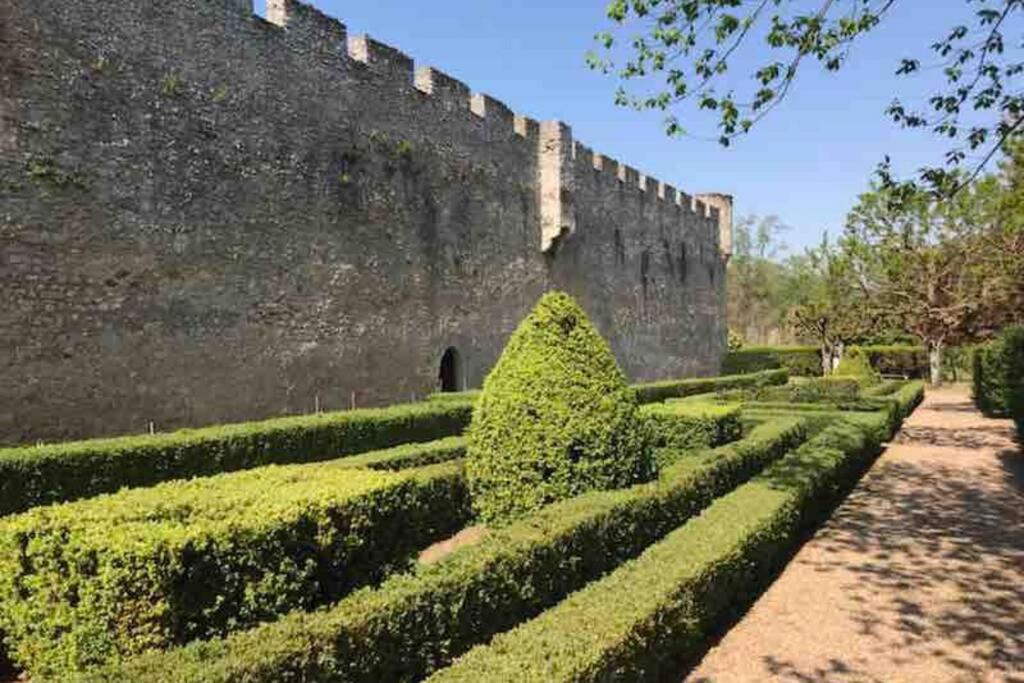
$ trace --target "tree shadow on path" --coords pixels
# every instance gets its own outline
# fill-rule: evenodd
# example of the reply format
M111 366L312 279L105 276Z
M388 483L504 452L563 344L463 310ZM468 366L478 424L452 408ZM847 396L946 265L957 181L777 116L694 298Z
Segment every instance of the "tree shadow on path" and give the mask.
M806 582L823 588L824 609L812 609L807 617L853 624L850 642L809 642L793 650L791 639L767 637L761 645L755 629L724 645L760 659L758 680L841 683L879 683L898 680L1024 682L1024 455L1014 442L1009 421L981 419L969 401L941 395L923 414L910 421L883 457L795 561L795 577L813 572L824 576ZM773 610L789 610L793 604L774 602L755 622L760 629L777 621ZM688 679L695 683L714 683L715 675ZM793 595L800 587L792 584L778 596ZM734 682L743 678L720 669L724 678ZM800 629L791 634L814 632Z

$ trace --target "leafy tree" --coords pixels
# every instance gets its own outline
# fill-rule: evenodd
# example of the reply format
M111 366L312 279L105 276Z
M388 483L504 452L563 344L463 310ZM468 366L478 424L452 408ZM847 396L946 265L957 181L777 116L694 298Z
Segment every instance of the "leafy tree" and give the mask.
M885 324L883 312L872 307L863 295L854 285L851 264L844 254L831 244L826 234L818 248L806 250L805 254L790 259L788 263L788 288L792 290L792 303L788 311L788 323L800 338L813 340L820 346L823 374L828 374L841 356L845 345L863 339L865 335Z
M727 317L730 329L737 331L742 338L752 343L768 343L777 341L785 320L785 304L782 300L784 278L783 267L777 259L785 248L778 236L786 229L775 216L760 218L750 216L738 221L734 229L733 254L728 266L727 291Z
M843 246L859 291L871 302L871 308L889 312L903 329L914 336L929 349L932 383L941 384L942 354L945 347L982 337L1004 318L1013 290L1004 273L1009 264L1003 254L993 250L993 222L1002 194L987 178L984 182L970 184L950 199L939 199L924 191L907 186L877 188L863 195L848 217Z
M606 12L614 27L598 35L600 50L587 55L591 67L616 75L621 82L615 98L620 105L666 112L666 130L671 134L689 133L688 121L694 110L710 112L717 118L717 138L724 146L746 133L785 98L802 69L815 62L830 73L840 71L857 40L883 23L896 0L820 0L815 3L791 3L780 0L612 0ZM1012 135L1024 126L1024 94L1019 84L1024 65L1006 44L1019 42L1024 14L1024 0L964 0L970 20L952 27L932 43L928 67L942 69L944 85L930 96L926 110L916 110L895 99L885 112L901 127L929 129L949 141L945 167L925 168L921 176L936 188L952 193L971 179L949 170L963 163L971 151L981 155L972 173L977 173ZM754 67L746 80L732 79L730 65L743 60L743 50L754 50ZM893 65L897 74L908 75L925 68L919 56L908 55ZM886 164L882 165L882 177L890 182Z

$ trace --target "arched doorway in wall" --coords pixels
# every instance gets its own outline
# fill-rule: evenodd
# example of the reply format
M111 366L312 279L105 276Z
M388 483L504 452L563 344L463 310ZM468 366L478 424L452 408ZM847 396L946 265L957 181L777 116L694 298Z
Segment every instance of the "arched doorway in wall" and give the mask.
M463 391L464 385L461 356L455 347L448 347L444 352L441 360L439 374L439 387L441 392L454 392Z

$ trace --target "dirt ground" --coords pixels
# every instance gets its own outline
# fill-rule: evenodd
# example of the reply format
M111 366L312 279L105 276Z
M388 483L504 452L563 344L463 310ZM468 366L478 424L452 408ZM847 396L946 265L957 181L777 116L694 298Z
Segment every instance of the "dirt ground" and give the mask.
M434 544L422 551L418 558L419 562L427 565L435 563L446 557L457 549L464 546L477 544L487 535L487 528L482 525L476 525L462 530L452 537Z
M832 518L798 553L775 583L686 678L688 683L785 682L871 683L1024 682L1024 455L1013 441L1011 421L986 419L973 408L965 386L931 391L897 438Z

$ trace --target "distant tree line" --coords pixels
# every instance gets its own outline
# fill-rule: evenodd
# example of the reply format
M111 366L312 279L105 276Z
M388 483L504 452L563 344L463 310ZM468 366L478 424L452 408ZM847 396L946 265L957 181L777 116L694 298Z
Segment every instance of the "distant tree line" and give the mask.
M741 219L736 227L733 258L729 266L728 321L733 334L751 343L812 343L820 346L825 369L850 344L909 342L921 344L929 350L932 380L940 381L944 353L948 348L992 338L1005 325L1024 322L1024 143L1016 140L1007 145L1005 160L997 172L973 178L963 177L960 190L950 196L939 195L912 184L878 184L861 196L848 215L843 233L834 241L825 236L820 245L786 257L780 236L784 228L775 217Z

